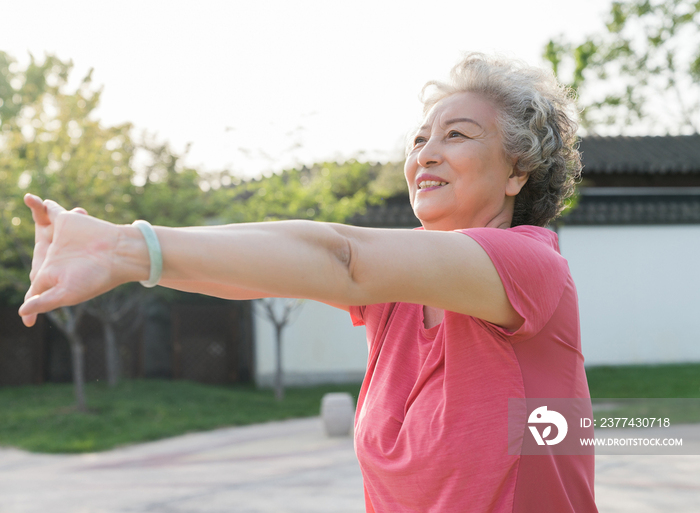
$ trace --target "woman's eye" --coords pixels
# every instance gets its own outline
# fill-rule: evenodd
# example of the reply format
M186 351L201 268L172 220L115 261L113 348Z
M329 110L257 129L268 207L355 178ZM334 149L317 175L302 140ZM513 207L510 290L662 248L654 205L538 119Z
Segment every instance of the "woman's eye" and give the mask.
M455 131L450 131L448 134L448 138L461 137L463 137L463 134L460 133Z
M417 136L414 140L414 146L425 142L425 137L419 136Z

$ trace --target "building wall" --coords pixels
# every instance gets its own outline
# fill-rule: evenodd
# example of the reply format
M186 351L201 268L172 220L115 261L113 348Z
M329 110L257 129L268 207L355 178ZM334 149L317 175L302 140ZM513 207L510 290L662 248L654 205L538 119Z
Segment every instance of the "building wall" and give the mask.
M368 356L365 327L353 327L347 312L313 301L305 301L302 307L292 315L292 321L283 332L282 357L285 381L289 385L308 385L324 383L359 383L364 375ZM275 367L275 332L272 323L267 319L260 304L256 304L254 317L256 382L261 386L269 386L273 383ZM287 301L279 298L278 302Z
M700 332L698 328L700 295L700 225L669 225L665 226L586 226L564 227L559 230L560 248L568 262L579 293L583 352L588 365L646 364L680 362L700 362Z
M698 325L700 306L700 225L675 225L671 226L566 226L559 229L560 247L569 264L579 295L583 352L588 366L668 363L683 362L700 362L700 331ZM287 384L307 384L337 382L359 382L364 374L367 357L365 329L352 327L348 313L313 301L306 301L294 322L284 332L283 359ZM274 372L274 330L258 305L255 317L256 352L256 381L265 387L272 383Z

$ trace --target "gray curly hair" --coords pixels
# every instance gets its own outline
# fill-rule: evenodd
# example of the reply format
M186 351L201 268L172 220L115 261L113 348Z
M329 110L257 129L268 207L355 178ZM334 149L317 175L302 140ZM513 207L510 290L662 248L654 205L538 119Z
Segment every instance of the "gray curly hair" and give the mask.
M581 164L576 135L578 126L573 96L569 90L559 84L552 73L514 60L470 52L452 69L448 81L429 81L420 93L425 115L441 100L455 93L470 92L481 94L493 103L498 112L497 122L500 129L506 155L515 160L517 169L530 175L528 180L516 197L511 226L526 225L545 226L559 215L565 207L565 200L573 195L576 182L580 179Z

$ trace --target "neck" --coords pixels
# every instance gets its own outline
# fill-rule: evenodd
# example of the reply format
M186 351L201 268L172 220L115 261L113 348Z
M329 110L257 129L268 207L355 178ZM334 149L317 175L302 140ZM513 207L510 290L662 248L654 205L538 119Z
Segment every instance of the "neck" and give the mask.
M478 221L467 222L460 220L446 219L442 219L431 222L420 221L425 230L444 231L449 231L472 228L483 227L506 229L511 227L512 219L512 210L507 209L500 212L495 216L489 220L480 222Z

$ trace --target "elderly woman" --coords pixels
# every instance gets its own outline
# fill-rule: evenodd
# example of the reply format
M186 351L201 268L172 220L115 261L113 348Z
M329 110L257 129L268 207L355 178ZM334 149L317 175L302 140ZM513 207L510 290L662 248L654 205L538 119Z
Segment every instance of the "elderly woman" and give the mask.
M90 217L78 209L68 212L54 202L27 195L26 202L33 212L37 236L31 286L19 314L30 327L39 313L87 300L126 282L136 281L232 299L245 299L275 296L315 299L349 311L354 325L366 325L370 358L359 396L355 430L356 451L364 477L367 512L596 512L593 490L593 455L531 456L508 453L508 398L588 398L588 389L581 353L576 292L565 260L559 254L556 234L544 227L560 213L580 170L571 99L549 73L499 58L470 53L453 69L449 82L430 82L424 90L424 120L409 145L405 168L411 203L423 230L383 230L305 221L292 221L191 228L152 227L145 222L119 226Z

